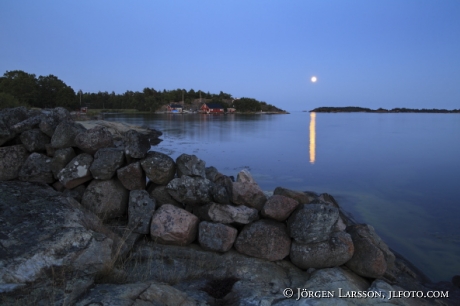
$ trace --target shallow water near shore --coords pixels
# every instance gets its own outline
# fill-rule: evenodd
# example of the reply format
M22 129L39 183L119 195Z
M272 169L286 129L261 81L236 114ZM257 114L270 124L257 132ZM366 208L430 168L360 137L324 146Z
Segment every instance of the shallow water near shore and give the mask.
M173 114L107 114L106 120L147 126L163 131L163 141L152 149L169 155L174 159L183 153L196 155L206 162L206 166L214 166L222 173L235 176L243 167L250 171L263 190L270 191L279 186L304 191L326 192L334 196L342 207L359 222L371 224L390 247L407 258L434 281L449 280L454 274L460 274L460 182L460 114L423 114L317 113L295 112L288 115L233 114L229 115Z

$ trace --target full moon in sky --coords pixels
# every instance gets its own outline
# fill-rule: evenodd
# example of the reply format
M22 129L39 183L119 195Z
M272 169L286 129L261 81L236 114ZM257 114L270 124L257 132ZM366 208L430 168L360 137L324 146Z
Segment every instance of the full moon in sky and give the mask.
M317 77L316 76L312 76L314 77L311 77L311 82L315 83L317 81Z

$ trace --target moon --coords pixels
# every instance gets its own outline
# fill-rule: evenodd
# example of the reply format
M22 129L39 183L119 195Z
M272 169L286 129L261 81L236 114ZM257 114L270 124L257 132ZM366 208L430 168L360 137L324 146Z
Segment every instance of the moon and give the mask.
M311 78L311 82L315 83L317 81L317 77L316 76L312 76Z

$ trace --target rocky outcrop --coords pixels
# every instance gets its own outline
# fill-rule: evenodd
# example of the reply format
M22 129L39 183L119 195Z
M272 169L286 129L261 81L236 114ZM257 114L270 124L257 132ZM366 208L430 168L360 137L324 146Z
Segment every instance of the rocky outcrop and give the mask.
M185 175L181 177L171 180L166 187L171 196L177 201L185 205L189 204L194 205L210 203L212 200L211 190L212 186L210 181L208 179L204 179L200 177L190 177Z
M273 219L279 221L285 221L297 207L300 204L296 200L284 196L278 195L272 195L267 201L262 208L261 213L264 217Z
M2 304L6 305L10 304L26 305L32 302L38 304L42 303L48 305L52 298L57 305L67 305L75 303L77 297L93 284L95 275L105 269L111 262L115 254L112 249L116 242L116 236L108 230L103 227L98 218L89 212L85 212L75 200L64 197L59 193L41 184L13 181L0 183L0 218L2 225L0 229L1 244L0 255L0 292L4 293L14 291L14 296L2 298Z
M35 152L46 151L46 145L50 143L50 137L43 133L38 129L30 129L32 130L27 130L23 132L20 136L21 143L22 143L29 152Z
M243 205L247 206L252 207L260 211L267 200L265 195L257 183L235 182L233 185L232 193L233 195L233 203L239 205Z
M87 131L81 124L69 121L63 121L57 126L53 135L51 139L51 144L53 148L60 149L70 147L77 147L75 140L76 137L79 133Z
M93 157L87 153L83 153L73 158L58 174L58 178L60 182L63 186L68 189L72 189L92 179L91 173L89 169L93 161Z

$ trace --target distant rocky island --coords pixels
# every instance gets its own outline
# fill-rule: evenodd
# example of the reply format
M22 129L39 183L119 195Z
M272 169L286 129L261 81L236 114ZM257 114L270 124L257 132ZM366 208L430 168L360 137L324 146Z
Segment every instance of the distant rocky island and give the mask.
M350 106L348 107L319 107L309 111L310 112L320 112L324 113L339 112L356 112L379 113L460 113L460 109L447 110L445 109L428 109L424 108L422 109L400 108L395 108L388 110L389 109L379 108L375 110L368 108Z

